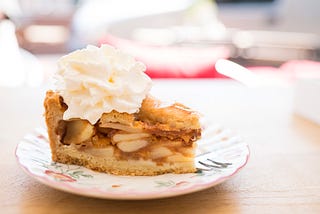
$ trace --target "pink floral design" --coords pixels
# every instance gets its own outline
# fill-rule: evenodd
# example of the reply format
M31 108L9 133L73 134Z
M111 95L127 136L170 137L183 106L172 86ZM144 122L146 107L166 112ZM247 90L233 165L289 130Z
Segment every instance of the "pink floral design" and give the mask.
M45 174L50 176L56 179L57 180L67 182L75 182L76 180L70 176L60 173L52 171L53 170L45 170Z
M177 182L175 185L175 187L178 187L183 186L188 184L191 182L185 181L179 181L181 182Z

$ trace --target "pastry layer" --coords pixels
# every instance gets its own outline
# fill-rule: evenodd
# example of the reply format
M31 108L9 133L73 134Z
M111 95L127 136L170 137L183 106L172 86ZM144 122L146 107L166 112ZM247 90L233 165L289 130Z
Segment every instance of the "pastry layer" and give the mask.
M137 114L118 113L114 111L103 115L97 123L93 125L84 120L76 119L65 121L63 119L63 114L67 107L62 98L55 92L49 91L46 96L45 103L45 114L53 160L59 162L70 164L78 164L99 171L122 175L153 175L171 172L178 173L195 172L194 159L195 141L200 137L201 131L197 115L185 106L179 104L175 104L170 106L161 106L161 103L153 98L145 99L140 110ZM106 152L112 149L112 153ZM184 118L186 124L182 123Z
M72 146L61 145L56 154L56 161L62 163L79 165L84 166L88 168L102 172L107 172L112 174L121 175L131 175L140 176L144 175L149 176L167 173L190 173L195 172L193 161L182 162L166 163L159 165L157 163L150 160L119 160L112 156L108 156L106 152L102 149L99 151L80 151L76 148Z

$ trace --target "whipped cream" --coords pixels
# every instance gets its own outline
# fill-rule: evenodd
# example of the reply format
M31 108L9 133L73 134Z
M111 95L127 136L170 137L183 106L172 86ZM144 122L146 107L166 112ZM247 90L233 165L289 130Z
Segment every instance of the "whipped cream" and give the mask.
M138 111L143 100L149 92L152 85L152 80L143 72L147 69L144 64L135 60L134 58L108 45L103 45L99 48L94 46L87 46L87 48L75 51L61 58L58 63L58 71L56 77L57 81L56 84L57 90L64 100L68 107L64 114L63 119L79 118L88 120L91 124L95 124L103 114L114 110L119 112L134 113Z

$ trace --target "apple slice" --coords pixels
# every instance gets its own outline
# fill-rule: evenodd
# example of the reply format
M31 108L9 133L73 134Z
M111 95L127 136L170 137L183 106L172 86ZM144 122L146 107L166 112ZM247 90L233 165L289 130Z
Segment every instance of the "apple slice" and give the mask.
M94 126L90 124L87 120L69 120L71 121L67 121L65 137L64 136L63 142L66 144L80 144L85 141L89 140L94 134Z
M124 141L119 142L118 141L117 146L121 151L126 152L133 152L138 150L148 145L148 141L140 139L141 140Z

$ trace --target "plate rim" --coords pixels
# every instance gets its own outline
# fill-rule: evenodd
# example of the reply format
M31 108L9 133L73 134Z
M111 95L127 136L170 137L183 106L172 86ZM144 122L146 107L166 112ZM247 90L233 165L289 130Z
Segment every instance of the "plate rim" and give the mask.
M248 163L251 152L248 144L242 141L241 143L245 144L246 150L247 150L244 162L235 169L232 173L225 176L222 176L217 179L208 182L202 183L196 183L187 188L181 189L173 189L169 191L167 189L151 193L145 192L141 192L137 193L129 192L132 194L124 194L124 192L117 193L108 191L103 191L96 189L93 191L88 191L80 187L75 187L67 183L63 182L59 182L48 178L44 175L38 175L33 173L29 170L27 166L21 163L19 155L17 153L20 145L28 142L24 137L16 146L14 155L15 153L16 160L18 164L26 174L34 179L39 182L54 189L59 190L63 192L69 193L81 196L96 198L104 199L121 200L148 200L164 198L169 198L189 194L201 191L210 188L219 184L229 179L239 172ZM96 173L102 173L101 171ZM174 175L176 174L170 173L168 173ZM195 174L193 173L187 173L190 174ZM67 163L63 165L68 165ZM105 173L103 174L110 175ZM91 169L85 168L89 170Z

